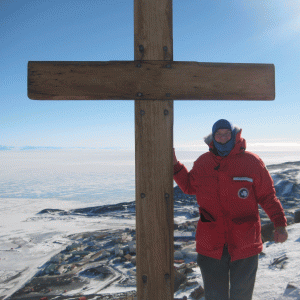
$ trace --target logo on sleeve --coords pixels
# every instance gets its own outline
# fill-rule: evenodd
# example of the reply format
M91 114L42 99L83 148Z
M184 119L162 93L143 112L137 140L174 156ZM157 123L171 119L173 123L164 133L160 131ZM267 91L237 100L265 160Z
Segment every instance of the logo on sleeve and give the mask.
M241 188L238 192L238 197L242 199L246 199L249 195L249 190L246 188Z

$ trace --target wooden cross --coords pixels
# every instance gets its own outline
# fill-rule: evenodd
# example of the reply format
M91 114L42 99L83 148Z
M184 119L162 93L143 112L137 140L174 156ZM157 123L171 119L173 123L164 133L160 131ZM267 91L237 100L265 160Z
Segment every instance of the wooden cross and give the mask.
M134 0L134 61L88 62L61 61L49 62L29 61L28 66L28 98L35 100L135 100L135 144L136 188L136 228L137 250L137 299L164 300L173 299L174 290L173 205L173 162L172 158L173 138L173 100L275 100L275 80L274 65L266 64L241 64L185 62L173 61L172 10L172 0Z

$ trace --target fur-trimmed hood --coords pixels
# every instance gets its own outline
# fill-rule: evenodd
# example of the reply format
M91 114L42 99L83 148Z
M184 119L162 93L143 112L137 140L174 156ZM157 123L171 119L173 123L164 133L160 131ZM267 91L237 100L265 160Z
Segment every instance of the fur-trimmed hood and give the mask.
M213 140L212 133L210 133L210 134L204 137L204 142L209 146L210 144ZM234 128L236 131L236 136L241 130L242 129L237 126L234 126Z

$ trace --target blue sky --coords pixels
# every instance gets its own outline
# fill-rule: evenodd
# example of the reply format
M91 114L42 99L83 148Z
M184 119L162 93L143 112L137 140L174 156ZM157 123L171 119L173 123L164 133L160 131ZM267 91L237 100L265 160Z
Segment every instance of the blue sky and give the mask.
M16 146L97 147L95 148L120 147L134 149L134 101L34 101L27 98L27 61L89 61L134 60L133 0L57 0L49 1L1 0L0 5L0 68L1 109L0 114L0 145ZM173 31L174 61L185 61L243 63L271 63L275 65L276 79L276 101L174 101L174 146L179 149L204 149L203 137L209 133L214 122L221 118L227 119L243 129L243 135L249 145L261 146L268 142L272 150L281 145L293 149L300 148L300 96L300 4L298 0L285 1L231 0L226 1L196 0L173 0Z

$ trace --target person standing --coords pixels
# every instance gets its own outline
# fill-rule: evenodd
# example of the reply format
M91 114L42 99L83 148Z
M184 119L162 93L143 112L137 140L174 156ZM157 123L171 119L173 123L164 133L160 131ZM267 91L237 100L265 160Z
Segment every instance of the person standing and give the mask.
M241 136L242 130L225 119L221 119L214 123L211 133L204 140L209 147L209 151L200 156L194 163L192 170L189 172L185 166L177 160L174 148L173 151L174 179L184 194L196 195L200 216L197 227L196 236L196 250L198 254L197 261L202 274L206 300L251 300L253 292L258 264L258 254L263 250L263 244L261 238L261 227L258 207L259 203L274 224L275 229L274 238L275 242L285 242L288 237L286 229L287 223L283 209L275 191L273 181L262 160L256 154L246 151L246 141Z

